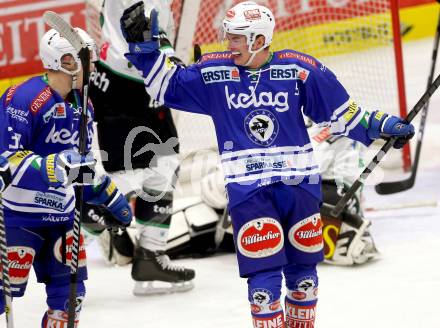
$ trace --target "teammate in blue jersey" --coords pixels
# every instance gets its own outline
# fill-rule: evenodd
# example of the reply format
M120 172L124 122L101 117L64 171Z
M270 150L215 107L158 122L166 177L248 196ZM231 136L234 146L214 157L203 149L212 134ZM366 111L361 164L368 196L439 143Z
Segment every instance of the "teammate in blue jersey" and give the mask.
M67 310L69 294L71 247L73 236L72 227L76 200L74 186L84 185L84 201L105 206L114 216L114 225L124 227L130 223L131 211L127 201L107 176L99 176L95 173L92 153L82 157L78 152L81 111L82 66L76 51L59 33L52 29L45 33L40 43L40 56L47 74L31 78L19 85L9 88L0 99L1 154L8 159L12 176L11 184L2 194L7 237L10 281L13 297L20 297L24 295L31 267L35 270L38 282L45 283L48 309L44 314L41 327L67 327ZM87 277L85 250L81 238L78 258L77 297L80 305L85 293L84 281ZM93 133L93 109L90 102L87 106L88 119L87 126L87 153L90 149ZM91 50L91 61L96 60L95 44L88 34L80 29L76 29ZM77 326L81 306L77 306L75 322ZM0 312L4 311L3 299L0 297Z
M270 48L275 24L274 16L268 8L249 1L238 4L228 11L222 23L228 51L203 55L197 64L185 68L171 62L159 48L157 14L153 9L147 19L141 2L126 9L121 19L121 27L131 50L126 56L143 74L146 91L158 101L172 108L209 115L213 118L229 199L229 211L232 219L240 276L247 278L254 327L299 327L314 327L318 282L316 266L323 258L322 224L320 214L321 195L319 169L315 159L301 110L315 122L329 127L331 134L347 136L368 146L375 138L394 136L399 138L394 146L401 147L414 135L414 127L399 118L379 111L369 113L354 102L332 72L313 57L291 50L272 52ZM280 301L282 279L284 273L287 290L284 311Z

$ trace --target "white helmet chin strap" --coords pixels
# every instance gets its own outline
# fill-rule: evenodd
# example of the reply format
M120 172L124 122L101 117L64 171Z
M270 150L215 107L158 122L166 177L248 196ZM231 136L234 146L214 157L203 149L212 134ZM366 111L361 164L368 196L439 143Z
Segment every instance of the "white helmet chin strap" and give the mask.
M252 50L252 44L249 44L248 49L249 53L251 53L251 55L247 62L246 62L244 66L249 66L251 64L255 57L257 53L261 52L265 47L264 45L260 48L257 50Z
M77 83L78 73L80 72L81 68L81 63L78 63L78 67L76 70L72 71L70 71L62 67L59 68L59 72L60 71L66 74L71 76L72 78L72 84L71 88L73 89L77 89Z

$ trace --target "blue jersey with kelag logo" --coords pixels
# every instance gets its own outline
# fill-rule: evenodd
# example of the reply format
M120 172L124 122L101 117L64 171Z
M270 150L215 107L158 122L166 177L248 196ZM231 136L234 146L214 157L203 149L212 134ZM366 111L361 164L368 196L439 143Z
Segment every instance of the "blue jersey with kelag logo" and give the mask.
M368 145L373 141L367 135L367 112L354 102L332 72L313 57L291 50L284 50L273 53L269 61L259 69L255 70L235 65L230 52L204 54L199 62L186 68L174 64L160 50L150 54L140 53L130 53L125 55L138 69L142 70L147 91L153 98L172 108L211 116L215 126L220 154L231 207L245 200L260 187L282 180L286 183L298 185L320 198L320 188L319 167L313 155L313 151L304 121L302 111L315 122L329 127L332 134L347 136Z
M40 172L41 158L53 153L57 153L69 149L78 149L81 108L73 104L80 103L81 96L78 91L72 92L72 103L64 99L47 84L43 76L37 76L7 90L0 99L0 122L2 155L9 159L12 176L12 183L2 194L6 223L10 225L25 225L36 226L44 224L70 221L73 217L73 212L75 205L75 199L73 187L49 188L44 181ZM90 149L93 132L93 111L90 103L88 107L89 115L87 149Z

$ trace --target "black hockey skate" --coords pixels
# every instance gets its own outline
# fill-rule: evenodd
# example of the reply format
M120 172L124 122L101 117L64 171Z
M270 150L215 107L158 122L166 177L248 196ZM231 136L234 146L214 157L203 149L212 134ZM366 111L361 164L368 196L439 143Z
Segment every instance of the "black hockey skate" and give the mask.
M195 272L194 270L172 265L169 257L163 252L156 251L155 252L139 247L135 251L132 269L132 278L136 281L133 293L138 296L156 294L179 292L184 292L194 288L193 280L195 276Z

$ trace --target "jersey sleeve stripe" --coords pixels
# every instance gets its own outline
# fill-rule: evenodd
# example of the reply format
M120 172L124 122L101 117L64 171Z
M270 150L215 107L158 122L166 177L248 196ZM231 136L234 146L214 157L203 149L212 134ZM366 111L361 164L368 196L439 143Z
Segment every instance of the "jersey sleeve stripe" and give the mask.
M163 104L164 103L164 99L165 93L168 88L168 87L170 80L174 74L177 69L177 66L174 66L167 74L164 79L161 87L159 99L158 98L159 103Z
M248 157L253 155L257 156L275 154L281 154L310 151L312 148L312 144L308 143L303 146L290 146L284 147L262 148L254 148L231 152L225 152L221 154L222 161L227 160L234 158L238 159L242 157Z
M338 116L342 115L347 109L349 106L351 100L349 98L347 101L335 110L334 110L332 115L331 117L331 121L336 120L337 120Z
M155 76L161 71L164 64L165 58L165 56L162 52L157 59L150 72L144 80L145 85L148 87L149 87L151 83L155 80Z
M275 171L265 172L258 174L236 177L231 177L225 176L226 183L238 183L243 182L256 181L266 179L273 177L288 177L290 181L290 179L294 179L297 177L303 179L306 177L311 177L320 173L319 167L318 166L302 171L287 171L281 172Z

